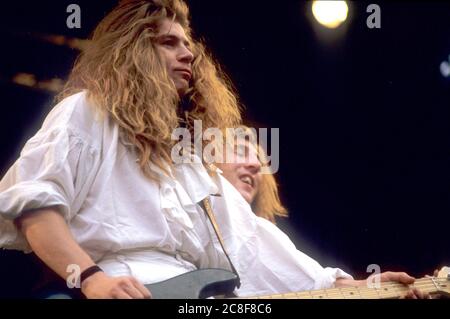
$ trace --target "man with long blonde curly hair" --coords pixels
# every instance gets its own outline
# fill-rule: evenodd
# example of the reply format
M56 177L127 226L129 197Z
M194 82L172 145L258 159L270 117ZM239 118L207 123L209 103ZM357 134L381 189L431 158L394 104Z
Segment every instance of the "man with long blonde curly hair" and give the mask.
M160 280L194 269L200 265L227 267L227 262L212 242L206 242L202 228L199 236L190 225L204 223L204 216L189 218L195 211L195 202L188 205L192 197L207 196L213 186L202 164L174 166L171 160L171 148L177 140L172 137L173 130L180 125L190 127L193 120L201 120L204 127L232 127L240 123L240 107L230 82L199 41L193 39L190 28L188 7L182 0L123 0L101 21L93 33L89 46L78 58L67 83L59 98L60 102L47 117L41 129L24 147L21 156L0 182L0 245L9 248L32 251L59 276L70 281L70 264L81 273L81 291L87 298L141 298L150 296L143 284ZM144 264L157 260L161 262L145 271L147 278L142 277L141 270ZM138 251L153 248L154 253L147 255ZM104 269L95 268L96 263Z
M199 41L193 38L189 25L188 8L182 0L124 0L105 17L94 31L90 45L77 60L59 102L49 114L40 130L26 143L19 158L0 182L0 247L33 252L71 288L79 288L85 298L148 298L152 294L144 285L158 282L201 268L236 269L241 279L241 286L237 291L237 295L245 295L325 288L337 284L358 285L348 274L337 268L324 268L311 258L298 251L286 236L270 222L256 218L248 204L218 171L208 170L202 161L202 154L191 154L199 160L186 163L172 162L173 148L178 139L173 133L179 125L191 129L195 120L201 121L204 129L213 128L221 129L239 126L241 120L239 103L230 83ZM210 197L214 213L222 230L228 257L211 228L210 222L199 203Z

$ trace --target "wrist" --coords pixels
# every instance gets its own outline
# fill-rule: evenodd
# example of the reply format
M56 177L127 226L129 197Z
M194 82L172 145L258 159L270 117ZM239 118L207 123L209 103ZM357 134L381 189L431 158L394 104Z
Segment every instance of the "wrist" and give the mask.
M81 274L80 277L80 282L81 290L84 291L92 282L97 280L99 278L106 276L102 269L96 265L95 265L85 269Z

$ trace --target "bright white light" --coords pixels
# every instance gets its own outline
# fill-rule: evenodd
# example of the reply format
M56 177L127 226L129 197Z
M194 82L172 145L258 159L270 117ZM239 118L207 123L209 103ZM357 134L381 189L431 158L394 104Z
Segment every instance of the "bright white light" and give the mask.
M320 1L316 0L318 1L313 1L312 8L313 14L317 21L326 27L331 28L336 28L340 25L347 19L348 11L348 6L346 1Z

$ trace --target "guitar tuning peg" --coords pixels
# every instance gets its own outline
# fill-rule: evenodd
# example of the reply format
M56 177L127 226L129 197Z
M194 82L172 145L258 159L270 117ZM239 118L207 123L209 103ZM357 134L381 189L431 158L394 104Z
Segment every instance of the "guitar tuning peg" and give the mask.
M436 277L444 278L448 278L446 279L450 280L450 267L444 266L444 268L443 266L439 272L438 271L438 276Z

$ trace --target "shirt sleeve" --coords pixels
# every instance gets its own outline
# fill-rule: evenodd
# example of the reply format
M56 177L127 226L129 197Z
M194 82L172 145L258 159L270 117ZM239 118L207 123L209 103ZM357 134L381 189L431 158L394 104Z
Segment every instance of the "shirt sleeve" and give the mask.
M219 182L223 196L215 199L214 203L221 221L221 228L225 233L224 238L231 258L241 277L241 286L237 291L238 296L246 296L269 295L273 294L332 288L337 278L353 278L348 274L339 268L325 267L321 266L317 261L297 249L294 244L286 234L268 220L255 216L250 207L234 187L221 176Z
M87 195L90 173L95 162L95 150L73 132L69 125L53 126L41 130L27 142L22 151L19 158L8 171L0 183L0 247L23 250L29 250L26 240L14 225L13 220L18 217L25 211L48 207L56 207L66 221L70 221L81 207L81 203Z
M268 243L272 242L278 242L278 247L272 247L269 243L266 247L274 252L278 252L281 258L285 258L289 256L293 258L292 264L298 271L297 275L293 274L293 277L300 277L304 276L306 280L304 280L301 286L302 290L313 290L330 288L334 287L335 280L338 278L344 278L353 279L350 275L338 268L327 267L323 267L315 260L297 249L294 244L284 232L267 220L258 217L258 232L261 239Z

